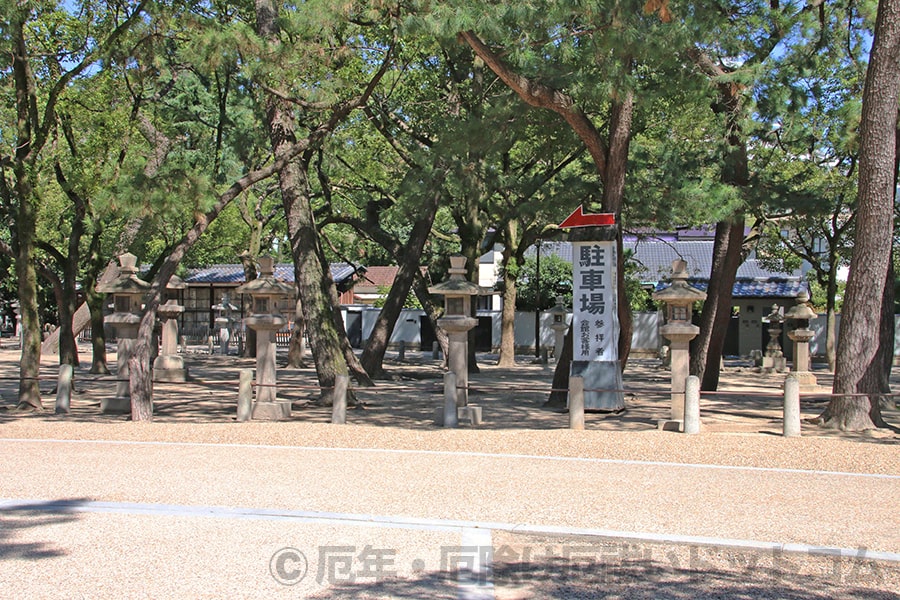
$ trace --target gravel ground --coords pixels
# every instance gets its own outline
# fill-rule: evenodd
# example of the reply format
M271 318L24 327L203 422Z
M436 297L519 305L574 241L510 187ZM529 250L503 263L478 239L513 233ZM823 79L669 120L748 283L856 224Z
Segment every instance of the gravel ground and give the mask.
M433 408L441 401L440 366L426 354L387 364L392 381L356 393L364 408L348 411L348 426L330 425L330 410L315 404L314 374L310 369L279 372L280 396L293 401L293 419L277 423L235 423L237 370L253 364L233 357L186 356L194 381L156 387L156 416L152 423L130 423L125 416L99 415L99 399L115 387L112 378L96 378L79 369L70 416L52 415L54 363L45 357L44 412L30 415L7 410L15 397L16 353L0 349L0 500L69 501L63 509L39 505L0 511L0 594L5 597L360 598L690 598L736 597L825 598L900 598L900 563L703 544L591 535L596 530L800 544L900 554L900 436L893 430L847 435L805 426L803 438L780 437L780 376L755 373L748 366L732 365L724 371L719 394L702 397L703 431L694 437L655 429L655 421L668 416L667 373L653 361L635 361L625 377L627 411L617 415L588 414L586 431L569 431L565 413L545 408L553 367L524 361L513 370L487 366L470 378L471 401L484 406L485 425L448 430L433 426ZM318 578L324 547L353 548L357 568L366 548L392 550L396 577ZM494 563L488 586L466 586L467 579L447 570L447 550L462 547L467 526L487 531ZM296 548L309 559L309 575L287 587L272 575L271 559L283 548ZM218 506L261 511L307 511L341 515L335 521L233 517ZM818 372L821 388L803 398L803 416L816 416L825 405L829 375ZM503 524L561 528L554 536L510 528ZM347 515L383 516L389 522L373 528ZM900 424L897 410L886 412L889 423ZM211 507L207 515L193 515L191 507Z

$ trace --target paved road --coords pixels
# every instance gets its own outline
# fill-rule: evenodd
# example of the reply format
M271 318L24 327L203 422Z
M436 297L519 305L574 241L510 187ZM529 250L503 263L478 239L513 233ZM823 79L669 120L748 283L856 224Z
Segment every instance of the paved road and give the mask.
M900 580L900 476L616 460L381 449L360 450L225 444L0 439L0 596L46 598L236 598L373 597L398 598L657 597L713 597L717 594L807 598L834 597L899 598Z

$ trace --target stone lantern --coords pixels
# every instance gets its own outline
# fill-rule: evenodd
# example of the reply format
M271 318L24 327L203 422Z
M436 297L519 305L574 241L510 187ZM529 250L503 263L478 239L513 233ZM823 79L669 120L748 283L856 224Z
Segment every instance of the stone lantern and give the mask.
M786 371L786 360L783 354L779 339L782 331L782 325L784 318L782 311L778 304L773 304L771 312L762 320L768 323L769 342L766 347L764 355L762 359L762 371L768 373L774 371L780 373Z
M256 386L256 399L253 406L251 418L259 420L277 420L291 417L291 407L289 402L277 400L276 375L276 332L287 324L287 319L281 314L286 305L285 298L294 292L291 286L274 278L274 260L270 257L259 257L260 277L242 285L236 291L241 294L251 295L251 316L244 318L245 325L256 332L256 359L257 363Z
M550 327L554 332L555 340L554 351L553 355L556 362L559 361L564 345L565 333L568 328L567 319L568 312L563 303L563 297L558 295L556 298L556 304L547 311L552 317L553 321Z
M448 360L450 370L456 375L458 388L457 395L457 407L466 407L468 399L468 373L467 369L468 349L468 331L475 327L477 320L470 316L472 296L478 295L480 290L479 286L467 280L465 267L467 259L463 256L456 255L450 257L449 280L429 288L429 293L444 296L445 307L444 314L436 323L447 333L449 339Z
M817 317L816 313L809 305L809 295L803 290L796 299L796 304L787 311L784 317L785 321L796 321L796 327L787 333L788 337L793 341L793 371L800 384L801 388L817 387L817 379L810 369L810 360L809 343L815 336L815 332L809 329L809 321Z
M666 303L666 324L660 328L660 333L670 341L671 385L671 421L678 424L680 428L684 420L685 386L689 371L689 343L699 332L699 328L691 323L692 308L693 302L706 300L706 293L688 284L687 263L682 259L672 261L670 278L671 285L653 294L652 299Z
M214 305L210 308L218 312L214 321L214 325L218 331L220 347L220 354L224 355L228 355L233 321L233 313L240 309L230 303L229 295L226 293L222 295L220 304Z
M131 411L128 363L133 351L134 342L137 336L141 318L143 296L150 289L150 284L138 278L137 257L129 252L119 256L120 267L119 276L109 283L99 283L96 288L97 292L112 295L113 312L105 317L104 322L111 326L117 339L117 383L115 399L101 399L101 413L127 413Z
M186 283L180 278L173 275L166 288L167 292L167 302L158 306L157 315L161 323L161 344L160 353L154 361L153 366L153 381L170 382L183 382L187 380L187 371L183 358L178 352L178 319L183 313L185 309L171 294L186 288Z

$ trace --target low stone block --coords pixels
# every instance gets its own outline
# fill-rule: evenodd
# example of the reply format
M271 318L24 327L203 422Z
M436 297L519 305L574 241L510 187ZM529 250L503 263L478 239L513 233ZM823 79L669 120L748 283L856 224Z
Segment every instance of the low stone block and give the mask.
M101 412L105 414L131 414L131 405L130 398L126 397L116 397L114 398L105 398L101 399Z
M458 423L467 423L475 426L483 424L483 414L482 407L475 405L469 405L461 407L457 407ZM436 426L443 427L444 423L444 418L443 407L436 407L434 414L434 422Z
M291 417L291 406L289 402L258 402L254 404L252 412L252 420L272 421L288 419Z
M658 420L657 424L658 430L665 431L670 431L683 432L683 420L663 419L665 420Z

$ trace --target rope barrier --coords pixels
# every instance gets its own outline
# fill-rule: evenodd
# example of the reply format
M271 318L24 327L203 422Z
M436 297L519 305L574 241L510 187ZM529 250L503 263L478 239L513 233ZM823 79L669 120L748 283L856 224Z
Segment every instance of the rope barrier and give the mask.
M391 392L407 392L420 393L424 391L438 393L443 390L443 384L438 380L428 381L424 386L393 385L354 386L348 389L355 393L366 393L379 394ZM782 388L774 388L770 391L755 391L751 392L735 390L700 391L701 397L720 396L753 396L780 397L784 394ZM237 386L237 382L230 380L209 380L191 379L186 382L162 381L153 381L154 387L183 386L187 383L192 385L229 388ZM323 387L315 384L297 384L286 381L269 384L260 384L254 381L251 387L276 387L286 391L332 391L334 386ZM855 393L842 393L806 392L802 396L823 398L842 397L878 397L893 398L900 397L900 393L887 392ZM587 388L583 392L604 393L619 393L635 395L669 395L671 390L658 390L615 388ZM76 378L81 385L94 382L111 383L129 382L129 379L99 375L92 376L81 374ZM506 392L515 391L551 393L570 393L570 388L551 388L544 390L534 387L513 387L505 386L501 389ZM0 376L0 381L33 381L57 383L57 377L16 377ZM460 390L488 392L496 388L480 385L456 386Z

